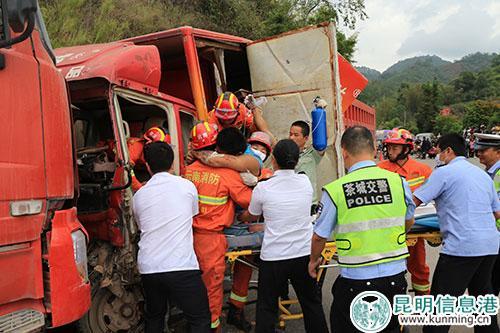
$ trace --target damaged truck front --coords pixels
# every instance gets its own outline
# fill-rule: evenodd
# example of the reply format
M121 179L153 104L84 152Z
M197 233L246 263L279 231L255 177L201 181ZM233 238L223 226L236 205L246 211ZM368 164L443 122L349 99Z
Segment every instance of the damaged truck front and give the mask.
M266 96L269 102L264 108L264 115L274 133L280 138L287 137L290 124L297 119L309 119L313 99L319 95L330 103L327 114L328 144L326 156L320 166L319 185L339 176L343 169L338 147L338 139L342 125L342 101L334 25L321 24L255 42L239 37L188 27L183 27L110 43L56 49L58 67L68 81L73 109L73 123L76 141L79 184L78 217L88 231L91 241L89 248L89 278L92 284L92 303L90 311L80 322L80 328L86 332L141 331L141 309L143 301L136 267L138 231L131 212L132 191L130 187L131 172L141 182L148 181L149 175L144 167L131 165L127 143L140 138L150 126L162 126L169 131L175 155L174 166L176 174L183 175L191 127L199 120L206 120L210 109L218 95L223 91L250 90L258 96ZM350 87L349 94L355 94L356 87Z

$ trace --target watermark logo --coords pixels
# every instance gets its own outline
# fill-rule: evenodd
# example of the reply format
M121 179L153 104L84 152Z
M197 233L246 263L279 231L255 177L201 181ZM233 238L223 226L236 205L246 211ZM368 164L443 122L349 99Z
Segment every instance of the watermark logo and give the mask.
M382 294L376 291L364 291L356 296L351 303L350 308L350 317L353 324L359 331L370 333L376 333L381 331L387 327L391 319L392 311L391 304L387 298Z
M447 295L438 295L435 297L430 295L410 297L409 295L395 295L393 301L393 311L394 315L398 315L399 323L402 325L434 326L447 325L457 325L471 327L489 325L491 324L491 316L495 316L498 312L499 308L499 298L494 295L475 296L465 295L458 297Z

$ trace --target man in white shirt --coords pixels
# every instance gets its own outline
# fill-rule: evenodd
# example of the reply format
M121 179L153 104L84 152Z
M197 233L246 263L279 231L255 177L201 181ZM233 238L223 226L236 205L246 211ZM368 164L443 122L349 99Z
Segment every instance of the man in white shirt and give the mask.
M198 214L198 194L194 185L189 181L171 174L174 156L172 148L164 142L155 142L145 146L144 153L147 167L153 177L134 195L133 206L134 215L141 232L139 244L138 263L138 268L141 275L145 297L145 333L163 332L168 300L172 300L184 313L190 325L191 332L210 332L210 313L206 288L201 278L201 274L194 250L192 225L193 221L193 216Z
M242 213L242 220L255 220L262 214L265 222L264 238L261 250L260 258L256 329L257 333L274 332L276 315L278 308L278 299L283 286L289 278L295 290L303 311L305 328L306 332L317 333L329 332L327 326L322 306L320 292L316 282L308 273L308 266L313 228L310 213L313 190L311 183L306 175L294 173L294 169L299 159L299 148L291 139L285 139L277 143L273 152L273 162L274 176L265 181L258 183L253 192L248 212Z

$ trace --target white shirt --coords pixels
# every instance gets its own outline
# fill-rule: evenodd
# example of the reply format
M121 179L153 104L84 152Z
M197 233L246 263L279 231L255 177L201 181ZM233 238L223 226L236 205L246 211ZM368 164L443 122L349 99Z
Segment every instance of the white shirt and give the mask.
M263 214L265 226L263 243L260 256L261 260L272 261L290 259L310 255L311 251L311 239L313 231L312 219L310 212L313 193L313 188L307 176L302 174L295 174L294 170L277 170L272 178L259 183L254 189L249 207L249 213L257 216Z
M144 274L199 269L193 245L193 233L192 228L193 216L198 214L198 194L194 185L189 181L180 177L172 175L166 172L156 174L140 189L136 193L133 198L133 210L135 218L141 232L139 244L138 263L139 273Z

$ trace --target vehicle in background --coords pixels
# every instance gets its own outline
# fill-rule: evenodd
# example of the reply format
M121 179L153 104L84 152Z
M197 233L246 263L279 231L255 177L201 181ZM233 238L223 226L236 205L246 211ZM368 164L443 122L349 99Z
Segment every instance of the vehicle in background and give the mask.
M37 1L0 0L0 100L2 104L0 115L1 130L0 197L0 288L0 332L25 332L63 325L81 318L90 307L90 285L87 272L87 234L77 218L76 201L78 194L78 182L73 142L71 114L65 81L54 65L55 60L39 9Z

